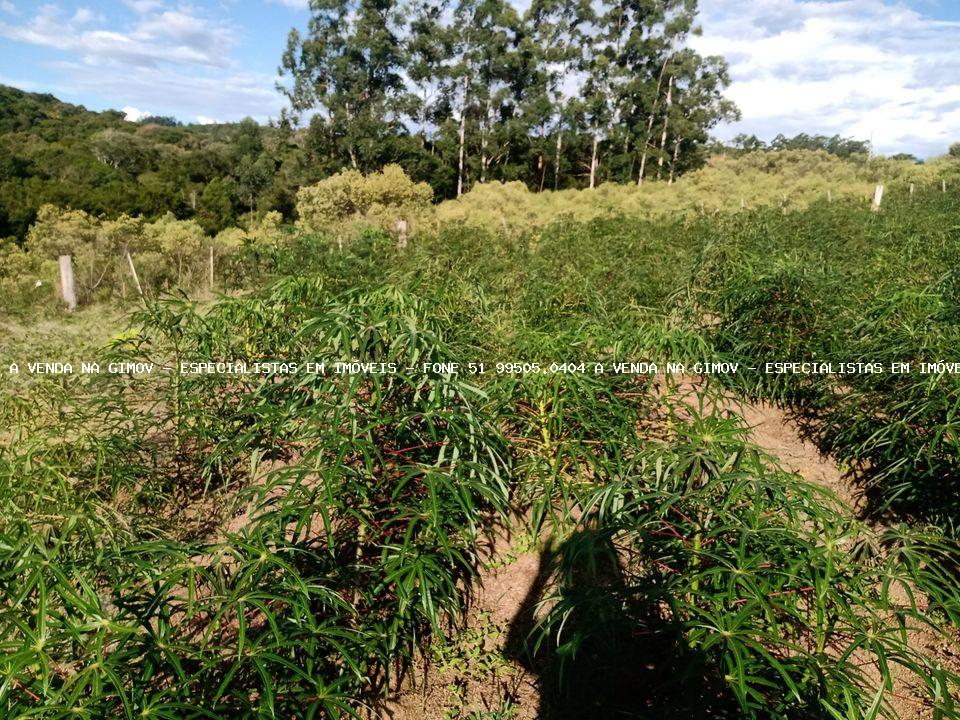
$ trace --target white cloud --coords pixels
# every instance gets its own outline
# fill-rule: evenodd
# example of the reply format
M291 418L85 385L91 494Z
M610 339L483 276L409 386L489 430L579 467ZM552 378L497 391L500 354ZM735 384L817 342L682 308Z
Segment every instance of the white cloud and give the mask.
M13 24L0 21L0 35L16 41L79 53L88 65L118 64L141 67L169 63L222 67L226 65L235 41L235 30L226 24L212 22L183 10L165 11L142 15L130 30L122 32L115 29L87 28L94 20L102 22L103 18L83 7L68 19L56 5L42 5L29 23Z
M757 0L747 4L739 0L702 0L703 35L692 42L700 53L724 55L730 63L732 82L727 95L740 106L744 119L717 132L727 138L740 132L753 133L767 139L780 132L789 135L799 132L835 134L873 140L875 149L881 153L912 152L923 155L945 152L950 140L960 138L960 23L934 20L904 6L869 0Z
M123 4L129 7L136 12L142 14L150 12L157 9L163 4L162 0L122 0Z
M203 115L198 115L196 119L197 124L202 125L206 125L221 124L222 121Z
M124 106L121 110L125 115L125 120L132 122L137 122L154 114L149 111L144 111L132 106Z
M19 12L17 8L13 3L8 0L0 0L0 10L6 13L14 16L18 16Z
M157 114L188 118L201 117L205 121L234 121L249 115L261 120L278 115L285 103L274 87L275 78L271 73L242 71L232 56L238 35L234 27L222 21L212 21L187 4L172 9L151 0L126 0L138 13L126 27L114 20L110 23L96 13L81 10L70 16L54 5L41 5L32 16L14 23L0 20L0 37L66 52L66 59L49 61L46 66L57 73L59 90L48 89L67 99L89 97L118 98L128 105L124 110L132 120L145 106Z
M86 7L82 7L77 9L71 19L71 23L75 25L80 25L87 24L98 18L94 11Z
M63 61L53 65L58 73L74 92L80 95L96 95L107 98L123 98L131 106L152 108L155 114L176 116L182 119L197 118L219 122L237 121L248 115L262 121L269 116L277 117L285 102L273 86L274 77L265 73L230 72L218 70L201 73L191 69L145 67L120 69L120 71L91 74L88 66L80 62Z

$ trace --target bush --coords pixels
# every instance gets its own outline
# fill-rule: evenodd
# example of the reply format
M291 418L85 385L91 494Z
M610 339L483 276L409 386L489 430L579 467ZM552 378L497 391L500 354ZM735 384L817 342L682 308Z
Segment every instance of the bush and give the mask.
M398 165L388 165L380 172L365 176L354 170L346 170L325 179L314 185L301 188L297 193L296 208L302 227L309 231L320 231L329 229L334 225L343 223L365 225L392 230L399 219L409 220L414 215L422 212L431 202L433 194L429 185L412 181Z
M702 414L690 407L691 418L677 417L672 441L637 447L633 464L582 489L580 526L558 555L559 592L542 623L543 637L556 647L568 684L591 688L585 698L604 697L610 715L666 717L811 718L898 717L891 701L897 696L896 683L909 675L933 705L931 717L955 717L952 699L960 678L905 642L906 633L939 628L945 616L955 620L960 609L952 573L958 559L955 547L919 530L875 530L850 519L843 507L826 491L775 469L771 460L749 445L735 419ZM636 693L639 667L650 677L648 693Z
M505 512L509 461L504 438L483 412L484 394L455 376L360 376L307 372L270 378L172 374L154 384L133 386L118 376L102 376L95 401L54 416L58 425L35 430L35 440L0 449L0 674L0 716L197 718L340 717L356 709L365 693L412 657L418 641L461 615L479 559L483 524ZM169 363L206 357L292 357L298 362L339 360L396 363L399 367L455 359L428 305L391 287L332 296L322 282L289 278L254 299L226 299L203 314L179 299L152 303L134 319L140 329L117 339L114 358ZM216 491L241 478L251 481L233 507L242 513L234 527L200 540L185 540L161 523L160 516L179 496ZM36 443L59 434L42 452L54 464L35 463ZM149 439L161 426L170 440L161 447ZM64 395L53 388L40 405L61 403Z
M15 241L15 237L0 241L0 296L4 299L2 310L7 313L34 308L41 303L48 304L54 299L56 275L48 272L38 256L27 254Z
M197 221L177 219L171 212L152 222L123 215L114 220L105 220L82 211L62 209L52 205L44 205L39 211L37 221L30 229L24 248L8 243L0 248L0 281L5 289L23 299L23 303L49 295L59 282L58 255L69 254L72 258L78 303L86 304L98 299L129 297L135 289L126 255L133 257L141 287L146 294L153 294L174 288L187 289L207 288L208 283L208 257L212 249L216 259L234 255L242 247L253 244L278 247L284 239L280 213L272 212L253 222L247 230L237 227L228 228L210 239ZM43 287L43 293L29 289Z

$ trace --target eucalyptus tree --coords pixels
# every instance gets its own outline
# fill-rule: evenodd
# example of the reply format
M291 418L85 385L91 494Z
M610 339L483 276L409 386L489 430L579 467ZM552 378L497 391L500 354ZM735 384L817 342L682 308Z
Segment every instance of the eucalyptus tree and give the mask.
M406 34L405 47L405 69L407 78L412 85L407 113L417 127L421 148L426 146L427 128L443 119L449 71L447 64L453 49L453 31L448 22L449 0L416 0L409 7L410 19Z
M646 36L631 45L628 61L632 67L643 70L635 73L629 92L643 119L643 129L640 134L640 166L637 185L641 185L645 177L648 156L653 144L654 124L658 118L665 119L672 103L676 72L671 66L675 54L692 28L696 12L696 0L656 0L645 7L648 30ZM666 121L661 132L661 142L666 143L665 133L668 127Z
M667 0L604 0L594 4L593 22L589 32L590 41L584 45L587 55L585 65L586 74L581 93L585 118L591 138L589 170L589 187L596 187L602 142L611 145L615 138L624 144L624 155L629 154L630 134L624 124L644 106L644 89L649 85L650 69L659 46L657 37L665 23Z
M627 17L626 0L615 0L611 3L598 3L589 36L590 41L583 46L585 51L584 66L585 75L581 88L579 103L580 114L591 140L590 160L587 166L590 188L596 187L599 162L600 142L619 121L619 105L617 101L617 87L625 77L625 69L622 65L620 56L625 35Z
M545 65L542 61L542 49L533 36L528 17L524 17L523 27L524 31L518 45L519 54L521 59L519 77L515 82L515 89L520 117L520 125L527 136L526 145L530 152L529 159L534 160L534 174L530 179L540 192L545 188L550 140L555 114L549 91L549 80Z
M544 84L544 98L548 106L556 140L553 168L553 188L559 188L564 131L571 123L571 90L584 68L590 36L589 30L596 17L589 0L533 0L526 17L532 42L537 51L541 65Z
M320 108L325 115L327 141L335 154L347 158L354 169L373 170L379 162L379 142L399 128L399 113L408 92L402 76L403 58L401 40L402 14L396 0L310 0L311 13L306 36L294 29L289 33L287 48L282 57L281 74L291 78L292 85L278 84L278 88L287 95L294 111L299 112Z
M681 155L702 141L704 130L730 114L730 107L719 104L719 91L729 83L722 60L705 61L685 46L690 35L696 32L697 0L534 0L522 21L508 0L313 0L307 33L291 32L280 70L289 80L281 89L289 96L293 113L316 110L307 139L308 152L321 161L310 166L326 174L346 165L366 172L399 160L436 186L461 195L471 183L493 179L520 179L543 190L551 163L553 188L562 187L565 162L581 166L591 188L602 179L633 178L639 161L639 183L646 177L648 156L657 157L658 175L664 172L671 148L676 156L672 171L683 165Z
M453 60L450 73L459 110L457 196L464 192L466 173L467 133L470 117L474 118L477 127L479 164L479 181L484 182L492 165L503 158L502 148L493 146L496 127L505 107L514 108L511 81L519 62L517 51L520 18L512 6L503 0L460 0L453 13Z
M524 65L517 49L521 25L519 16L511 4L497 0L486 0L480 6L481 14L478 18L484 39L480 47L477 66L477 80L474 95L479 151L479 182L483 183L490 179L492 169L508 157L514 132L523 125L518 113L524 87Z
M671 154L668 180L671 184L682 167L682 152L708 142L708 130L721 121L739 120L740 114L734 103L723 96L723 88L730 82L724 59L714 56L702 57L688 49L675 56L679 71L672 89L671 101L667 108L669 114L664 120L664 126L670 128L670 148L662 148ZM661 166L666 155L663 151L658 159L658 177L662 175Z
M730 82L727 66L724 60L718 57L703 58L686 45L691 35L697 35L702 31L696 24L698 0L655 0L642 3L647 14L648 27L644 37L625 60L625 65L635 69L632 82L628 88L636 106L643 108L646 116L640 135L640 168L637 183L641 186L646 176L648 158L651 152L657 157L657 178L661 179L671 146L673 155L671 178L685 142L692 149L692 142L706 142L706 130L723 120L738 117L736 107L722 98L722 91ZM655 142L655 124L659 122L659 141Z
M252 213L257 206L259 196L269 185L275 173L276 165L274 158L264 149L262 128L251 118L247 117L239 123L231 142L230 152L233 165L234 188L240 201Z

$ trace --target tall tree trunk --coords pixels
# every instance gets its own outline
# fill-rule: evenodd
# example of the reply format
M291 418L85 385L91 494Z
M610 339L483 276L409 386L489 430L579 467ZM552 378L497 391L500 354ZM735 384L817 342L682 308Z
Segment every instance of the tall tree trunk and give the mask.
M420 127L419 132L421 149L425 149L425 140L426 134L425 130L427 122L427 110L428 94L425 86L422 93L422 100L420 118Z
M679 154L681 144L683 138L679 137L676 139L673 156L670 168L668 184L672 186L675 176L675 170Z
M599 137L598 132L594 132L592 144L592 153L590 166L589 185L590 189L595 188L597 164L598 165L597 156Z
M661 179L665 157L669 118L670 110L672 106L672 98L673 76L668 79L668 88L666 98L666 110L661 138L659 155L658 159L657 180Z
M486 182L486 173L488 161L487 154L487 147L488 143L486 126L485 122L481 124L481 161L479 182L482 184Z
M660 91L662 86L662 81L670 55L663 62L658 78L654 99L648 118L646 133L643 145L640 167L640 173L638 179L638 186L642 185L644 177L648 150L652 135L656 112L659 106Z
M490 161L487 154L487 148L489 144L489 134L491 125L489 121L490 117L490 102L488 98L486 103L484 116L481 128L481 162L480 183L485 183L488 165Z
M484 133L481 138L481 162L479 182L482 184L486 182L487 157L486 153L487 141Z
M558 190L559 184L559 179L562 144L562 122L558 127L554 171L554 190Z
M463 190L464 173L465 161L465 140L466 118L467 97L469 85L469 76L465 75L463 81L463 97L459 133L459 155L458 168L457 197L461 197Z
M334 120L332 112L328 109L326 122L326 126L328 138L328 154L330 159L336 158L336 143L334 133Z

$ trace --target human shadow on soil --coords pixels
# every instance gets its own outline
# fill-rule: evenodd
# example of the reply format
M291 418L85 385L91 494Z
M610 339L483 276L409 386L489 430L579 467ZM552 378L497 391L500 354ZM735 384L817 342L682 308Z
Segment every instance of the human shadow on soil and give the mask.
M537 716L542 720L579 720L621 718L738 718L735 700L726 692L721 672L702 654L688 648L677 623L671 621L660 591L652 584L648 587L629 586L611 537L600 531L579 531L557 549L541 553L538 574L511 624L506 643L507 653L539 679L541 701Z

